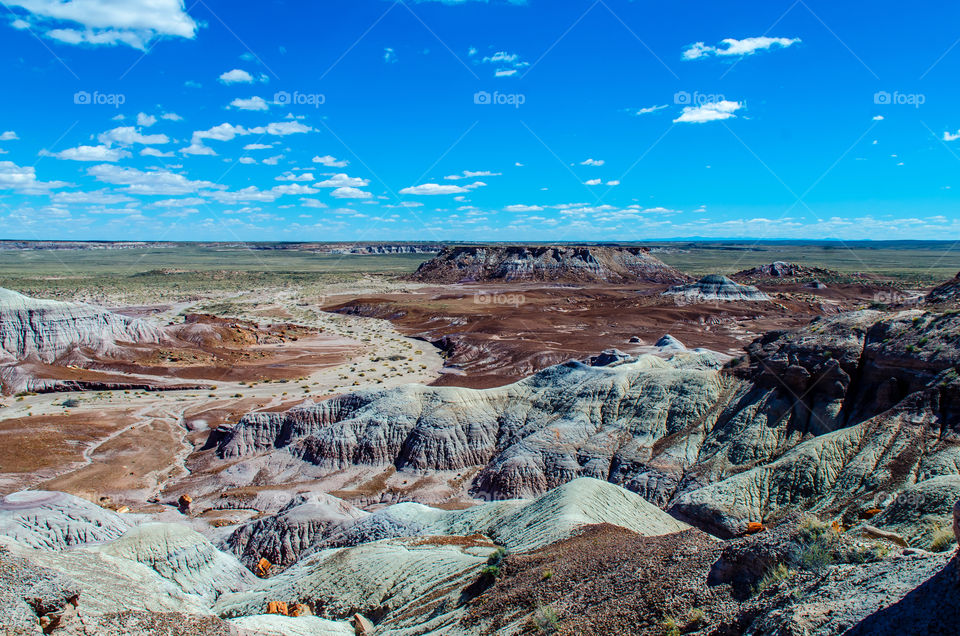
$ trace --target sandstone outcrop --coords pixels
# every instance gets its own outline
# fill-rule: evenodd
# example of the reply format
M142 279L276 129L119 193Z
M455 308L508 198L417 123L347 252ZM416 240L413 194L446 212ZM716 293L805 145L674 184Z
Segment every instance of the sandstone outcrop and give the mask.
M410 278L415 281L433 283L492 282L517 282L624 283L644 282L673 284L689 280L688 276L651 255L645 248L595 245L585 246L564 245L554 246L491 245L448 247L432 259L422 264Z

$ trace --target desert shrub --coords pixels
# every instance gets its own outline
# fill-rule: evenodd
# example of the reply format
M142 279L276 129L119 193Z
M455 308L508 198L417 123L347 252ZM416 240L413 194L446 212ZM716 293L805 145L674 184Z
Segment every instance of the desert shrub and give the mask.
M680 636L682 632L676 620L672 617L668 616L663 621L661 625L663 628L665 636Z
M81 402L77 399L71 398L61 401L61 405L66 408L75 408L79 406Z
M785 564L780 563L769 570L758 582L753 593L758 594L775 585L791 577L793 573Z
M538 632L548 634L556 632L559 625L559 620L554 608L547 606L540 606L533 615L533 622Z
M821 542L816 542L806 547L801 556L801 564L804 569L815 571L819 571L828 566L833 564L836 560L830 547Z
M955 538L951 529L945 528L939 528L934 534L930 542L929 550L932 552L944 552L950 549L955 542Z

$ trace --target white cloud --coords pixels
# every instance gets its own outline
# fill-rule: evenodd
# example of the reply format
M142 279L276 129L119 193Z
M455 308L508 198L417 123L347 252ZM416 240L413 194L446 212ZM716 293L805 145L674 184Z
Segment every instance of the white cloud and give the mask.
M347 166L349 162L346 160L339 160L329 154L324 156L314 156L312 161L328 167L336 167L341 168Z
M884 116L880 115L878 115L873 117L873 121L880 121L884 120Z
M51 194L50 201L55 204L90 204L109 205L134 202L136 200L126 195L111 193L104 189L93 191L60 192Z
M31 166L22 167L10 161L0 161L0 189L9 189L26 194L36 194L48 192L52 188L62 187L69 184L60 181L46 182L37 181L35 168Z
M611 180L606 182L607 187L608 186L616 186L620 185L621 182L618 180Z
M148 195L156 194L161 195L175 195L193 193L202 188L211 189L222 189L226 187L207 181L197 181L191 180L184 176L167 170L143 171L133 168L125 168L109 164L101 164L87 169L88 174L103 182L115 185L125 185L130 193Z
M251 74L244 70L240 69L232 69L232 70L225 72L218 77L220 81L225 84L248 83L252 83L254 80Z
M703 42L697 42L684 49L682 56L684 60L690 60L699 59L713 55L722 57L733 56L741 57L754 54L758 51L774 48L786 48L801 41L799 38L774 38L763 36L745 38L741 40L730 38L723 39L718 47L708 46Z
M460 194L465 193L474 188L485 186L485 183L478 181L466 186L444 185L429 183L404 188L399 191L400 194L419 195L429 196L436 195Z
M246 99L240 98L234 99L230 104L230 106L241 110L258 111L265 111L269 109L269 104L262 98L258 96L254 96Z
M183 117L175 113L169 112L171 113L163 113L161 116L162 119L172 121L179 121L183 120Z
M690 106L684 107L680 116L672 121L675 123L702 123L727 119L737 116L733 113L743 107L741 103L728 100L722 100L722 101L706 103L698 106Z
M297 183L293 184L288 184L276 186L272 188L272 191L281 195L300 195L315 194L319 191L314 188Z
M943 141L947 141L947 142L956 140L960 138L960 129L955 133L945 132L943 136Z
M354 187L340 187L331 192L331 196L338 198L361 199L369 199L373 197L372 193L364 191Z
M275 177L275 180L282 181L314 181L314 175L309 172L298 174L288 171L279 176Z
M40 152L40 156L52 156L64 160L82 161L115 162L123 158L132 156L128 151L118 148L114 148L104 145L92 146L82 145L77 147L66 149L57 153L50 153L44 150Z
M369 180L360 178L351 177L346 174L341 173L334 175L328 179L315 184L318 187L332 188L351 187L361 187L369 185Z
M8 0L7 5L24 9L30 13L18 17L16 28L31 27L47 36L69 44L113 45L124 44L142 50L155 38L167 36L191 39L195 37L198 25L185 11L183 0Z
M268 124L265 128L258 127L250 130L251 133L258 134L263 134L264 132L269 135L282 136L301 133L306 133L315 129L295 121L287 121Z
M257 163L256 159L249 157L245 156L238 159L238 163L246 165L252 165Z
M513 213L522 213L542 211L544 208L538 205L512 204L514 205L509 205L504 208L505 211Z
M328 208L327 204L315 199L305 198L300 199L300 203L303 207L320 209L318 208Z
M525 68L529 66L528 62L521 61L520 56L515 53L509 53L505 51L498 51L492 55L483 57L479 62L494 65L498 67L495 71L495 77L511 77L518 74L519 69Z
M171 208L188 207L207 204L204 199L197 197L187 197L181 198L160 200L150 204L150 207L167 208Z
M279 155L263 159L262 163L266 165L278 165L279 161L283 158L284 155Z
M142 112L137 114L137 125L144 127L149 127L156 123L157 119L155 116L148 115Z
M217 154L213 149L205 145L201 142L193 142L188 146L180 149L179 152L185 155L208 156L213 156Z
M388 47L384 49L384 54L383 58L386 63L397 63L397 56L395 50L392 48Z
M586 180L585 185L591 186L600 185L602 182L602 180L598 178L594 179Z
M589 166L603 166L606 162L603 160L597 160L589 158L580 163L580 165Z
M660 105L648 107L641 108L634 114L641 115L648 114L662 110L668 107L665 103L664 105Z
M244 146L243 149L246 150L257 150L268 149L272 148L272 144L252 143Z
M249 132L241 126L236 126L229 123L222 123L206 130L194 131L192 137L194 142L205 139L210 139L220 141L229 141L235 138L236 136L249 134Z
M19 138L14 131L6 131L0 134L0 141L5 141L18 140Z
M140 150L140 155L144 156L165 157L170 157L174 156L173 152L163 152L152 147L146 147Z
M254 186L249 186L237 191L228 192L224 191L214 192L211 196L220 203L229 204L235 204L241 202L257 201L260 202L273 202L279 195L271 191L262 191Z
M145 135L141 133L133 126L125 126L112 129L98 135L98 140L103 144L109 145L116 144L123 146L128 146L136 144L146 145L165 144L171 140L164 134Z
M465 170L459 175L451 175L444 177L447 180L458 180L462 179L482 177L501 176L502 173L497 173L489 171L473 171Z

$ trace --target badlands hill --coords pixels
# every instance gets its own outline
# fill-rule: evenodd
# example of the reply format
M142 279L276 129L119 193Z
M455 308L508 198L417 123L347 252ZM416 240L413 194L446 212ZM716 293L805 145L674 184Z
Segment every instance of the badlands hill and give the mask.
M689 304L715 301L720 302L762 302L771 300L768 296L753 286L739 284L724 276L718 275L708 275L691 284L672 286L663 295L673 297L678 304Z
M77 347L85 347L101 353L115 347L118 342L159 342L161 337L159 330L141 320L125 317L92 305L31 298L11 290L0 288L0 364L33 356L44 362L52 362Z
M231 473L237 488L277 470L318 478L359 467L396 470L408 479L421 475L448 475L450 488L484 500L535 496L582 476L617 483L697 526L725 537L740 534L747 526L800 508L853 518L873 507L877 492L895 492L935 478L960 474L960 404L956 399L960 384L954 367L960 362L960 315L863 311L821 320L795 332L773 332L751 345L747 357L726 368L711 353L679 351L667 359L650 354L600 367L574 362L555 366L512 385L484 390L410 385L381 391L364 391L278 413L254 413L211 433L208 444L222 460L245 468Z
M688 281L689 277L652 256L645 248L612 246L515 246L497 245L493 246L463 246L446 248L434 258L422 264L410 278L415 281L433 283L492 282L496 281L519 282L611 283L620 284L640 282L673 284Z

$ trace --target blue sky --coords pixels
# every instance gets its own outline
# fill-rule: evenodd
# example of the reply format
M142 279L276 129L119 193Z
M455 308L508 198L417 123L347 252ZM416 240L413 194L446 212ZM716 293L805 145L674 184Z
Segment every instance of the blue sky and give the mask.
M841 3L809 0L726 3L605 0L394 2L383 0L248 3L205 0L9 0L0 24L5 76L0 127L0 237L22 239L271 240L633 240L679 237L743 238L960 239L960 110L956 109L960 66L960 6L941 3Z

